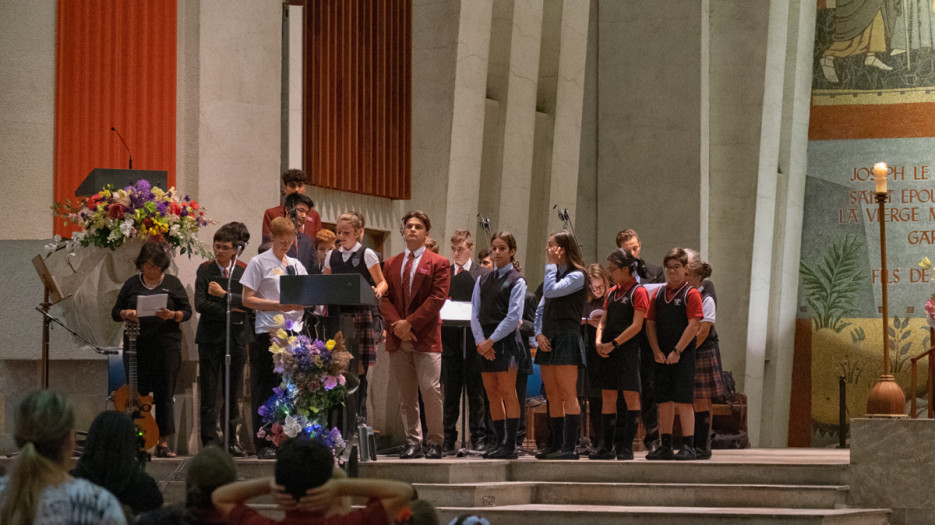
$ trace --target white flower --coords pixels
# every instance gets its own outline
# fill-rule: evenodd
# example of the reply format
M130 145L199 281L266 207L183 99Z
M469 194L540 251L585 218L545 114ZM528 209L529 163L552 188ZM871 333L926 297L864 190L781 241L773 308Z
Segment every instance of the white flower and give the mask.
M121 223L119 228L124 237L131 238L135 232L133 225L133 220L131 219L125 221Z
M287 435L288 437L293 438L301 431L301 426L295 417L290 415L286 417L283 427L283 433Z

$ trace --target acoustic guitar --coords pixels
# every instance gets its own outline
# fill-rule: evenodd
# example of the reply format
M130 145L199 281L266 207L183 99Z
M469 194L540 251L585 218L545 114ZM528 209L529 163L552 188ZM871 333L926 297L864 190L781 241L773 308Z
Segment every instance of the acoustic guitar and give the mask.
M127 320L125 331L128 338L128 346L125 350L128 366L128 384L120 387L112 396L115 410L122 411L129 415L134 421L143 440L145 449L150 449L158 443L159 435L159 430L151 411L155 399L150 395L140 395L138 391L136 339L140 332L139 323Z

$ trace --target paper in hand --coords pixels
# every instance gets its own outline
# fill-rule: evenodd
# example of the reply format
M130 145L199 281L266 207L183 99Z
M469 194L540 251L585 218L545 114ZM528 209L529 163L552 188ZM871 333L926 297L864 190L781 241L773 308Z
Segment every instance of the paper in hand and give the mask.
M158 310L166 308L168 295L163 293L164 294L142 295L137 296L137 303L136 310L138 318L154 316Z

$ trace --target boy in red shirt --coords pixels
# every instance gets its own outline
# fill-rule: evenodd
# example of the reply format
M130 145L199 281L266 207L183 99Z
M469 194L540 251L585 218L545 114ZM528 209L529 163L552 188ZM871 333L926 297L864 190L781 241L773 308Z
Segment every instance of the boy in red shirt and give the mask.
M306 186L308 182L306 174L300 169L291 169L284 172L281 177L282 181L282 189L285 196L298 192L304 194L306 190ZM272 235L270 231L270 223L274 218L287 216L283 204L267 209L264 213L262 224L262 243L266 244L272 241ZM296 232L303 234L310 239L314 239L316 234L321 228L321 221L319 213L314 208L314 203L306 216L306 223L303 229Z

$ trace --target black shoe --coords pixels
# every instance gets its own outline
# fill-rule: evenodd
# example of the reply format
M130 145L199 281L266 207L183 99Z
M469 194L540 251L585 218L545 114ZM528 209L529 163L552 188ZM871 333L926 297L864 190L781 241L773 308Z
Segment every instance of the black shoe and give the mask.
M660 446L659 440L655 440L645 443L644 444L647 452L647 456L650 454L654 453Z
M680 448L672 457L672 459L679 460L695 460L696 458L694 448L688 445L683 444Z
M560 450L546 456L546 459L553 460L579 460L579 454L574 450L568 451Z
M696 448L695 451L695 455L697 460L707 460L711 459L712 454L710 450L704 450Z
M403 451L400 455L400 459L410 459L421 458L425 456L422 450L421 444L414 444L412 445L407 445Z
M605 448L601 447L601 448L593 452L588 455L588 459L593 460L611 460L616 459L616 455L613 450L609 450Z
M229 454L233 457L239 457L237 458L247 457L247 452L239 443L235 443L230 446L229 450Z
M537 459L548 459L548 456L555 453L559 451L559 448L551 446L552 445L548 445L536 452L535 457Z
M446 440L442 446L442 456L451 456L457 454L458 451L455 449L454 442Z
M633 460L634 458L632 449L621 448L616 454L616 460Z
M257 458L265 460L276 460L276 450L270 447L260 447L257 452Z
M654 450L646 455L646 460L671 460L673 457L673 451L671 447L662 445L658 447Z
M515 447L510 447L503 445L491 454L484 456L488 459L518 459L518 453Z
M440 445L436 445L432 444L427 446L424 456L428 459L442 459L442 448Z
M472 449L477 452L481 453L485 453L488 451L488 447L486 441L481 439L475 441L472 445Z

